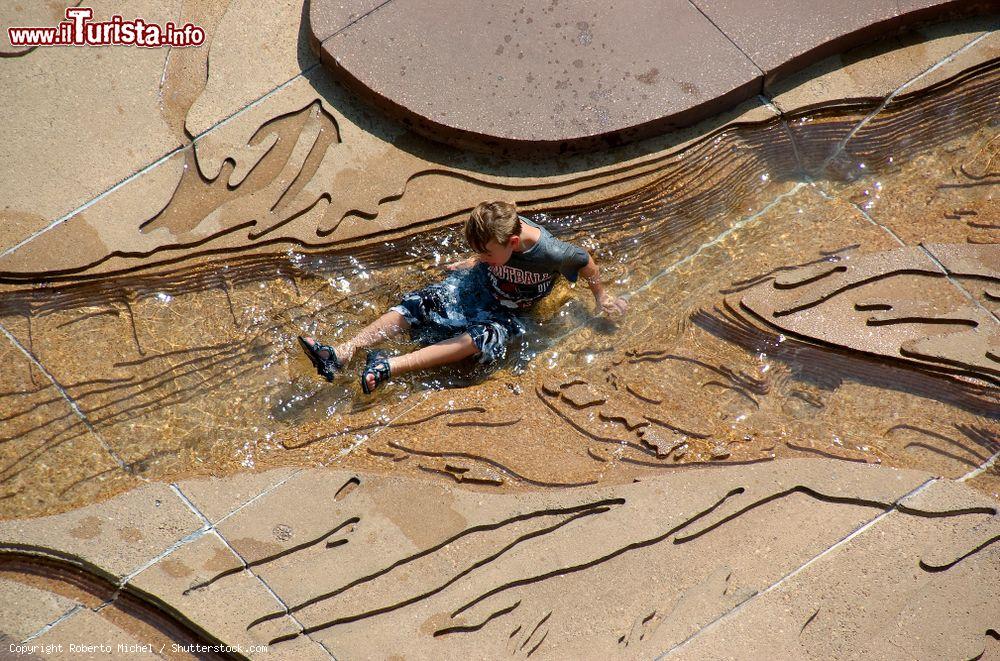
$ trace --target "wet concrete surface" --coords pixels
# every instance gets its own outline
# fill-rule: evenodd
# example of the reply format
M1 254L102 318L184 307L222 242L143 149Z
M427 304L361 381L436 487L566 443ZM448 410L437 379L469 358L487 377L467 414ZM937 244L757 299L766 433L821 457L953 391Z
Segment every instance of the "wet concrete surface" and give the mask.
M492 2L473 5L445 0L414 4L399 2L345 4L316 0L311 7L311 45L329 71L367 101L402 124L434 140L486 153L545 154L604 149L693 123L767 90L776 82L832 55L936 21L971 15L987 15L996 27L997 3L987 1L898 3L891 0L854 0L833 4L824 1L790 2L779 0L676 0L630 4L627 11L607 2L563 3L540 0L517 6Z
M10 514L46 513L120 491L144 480L318 463L380 471L418 473L499 490L626 481L643 472L820 455L849 461L931 469L959 479L997 452L995 252L990 247L995 144L993 74L988 70L898 109L888 108L851 134L865 112L832 110L791 120L735 127L678 155L652 184L600 204L536 214L555 234L592 250L612 291L629 296L630 314L617 325L591 316L589 297L563 283L529 318L533 333L493 375L462 366L394 381L369 399L359 394L354 365L332 386L316 378L293 338L305 332L333 342L352 334L409 291L444 276L439 265L464 253L459 228L451 227L357 252L218 261L169 273L42 290L10 290L3 296L3 325L9 333L4 510ZM889 278L849 293L849 314L834 300L810 311L803 322L777 313L811 304L767 303L767 290L807 281L814 290L857 263L858 279ZM903 118L911 127L909 142L879 138ZM208 193L195 191L171 205L209 208ZM850 324L879 338L875 345L850 339ZM998 491L992 469L977 483L990 493ZM895 205L925 200L902 220ZM801 167L826 179L794 181ZM171 206L149 223L169 221ZM410 350L403 337L390 350Z
M969 21L899 51L853 54L786 94L762 98L691 131L593 156L506 163L446 151L368 114L344 90L307 74L317 65L294 60L301 41L238 55L255 30L237 20L246 3L183 3L214 29L212 72L198 53L174 53L150 85L167 90L161 120L198 138L71 217L36 212L82 201L74 187L5 209L0 260L0 587L5 635L31 643L239 643L244 656L286 658L531 656L535 658L839 657L854 652L885 658L987 656L996 646L998 449L997 328L997 34ZM630 314L617 325L592 317L590 294L562 283L529 319L533 332L501 369L490 374L463 366L391 381L371 399L360 394L354 371L331 385L318 378L293 339L303 331L333 342L370 322L404 292L445 276L440 264L465 253L458 224L471 203L493 195L516 200L532 218L593 252L611 291L629 296ZM263 33L300 34L304 8L291 3L258 18ZM23 54L21 73L44 69L47 52ZM366 5L343 5L348 21Z

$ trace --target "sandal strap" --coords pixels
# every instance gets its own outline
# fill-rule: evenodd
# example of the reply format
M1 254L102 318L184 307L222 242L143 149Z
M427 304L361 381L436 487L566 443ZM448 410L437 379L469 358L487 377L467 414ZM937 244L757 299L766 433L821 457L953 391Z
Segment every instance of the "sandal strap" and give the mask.
M342 370L343 366L340 360L339 360L333 347L315 342L311 345L305 341L303 337L299 336L299 341L305 352L316 369L318 373L329 381L333 380L336 371ZM328 354L327 358L322 357L319 353L325 350Z
M366 394L370 394L382 383L391 378L391 367L389 363L388 358L383 352L377 351L368 352L366 366L361 375L361 381L362 389ZM369 390L366 377L370 374L374 375L375 381L374 386Z

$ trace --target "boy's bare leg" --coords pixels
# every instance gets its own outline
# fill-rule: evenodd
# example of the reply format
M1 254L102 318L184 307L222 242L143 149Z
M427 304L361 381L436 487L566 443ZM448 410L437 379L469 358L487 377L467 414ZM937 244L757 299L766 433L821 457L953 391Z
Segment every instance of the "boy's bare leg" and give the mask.
M400 356L389 357L390 373L395 377L412 371L428 369L455 362L476 354L479 350L468 333L463 334ZM375 388L375 376L368 374L367 379L369 388Z
M341 363L346 366L351 360L356 350L366 348L386 339L394 337L410 326L403 315L398 312L390 310L360 331L352 338L333 347ZM303 337L309 344L315 343L312 337Z

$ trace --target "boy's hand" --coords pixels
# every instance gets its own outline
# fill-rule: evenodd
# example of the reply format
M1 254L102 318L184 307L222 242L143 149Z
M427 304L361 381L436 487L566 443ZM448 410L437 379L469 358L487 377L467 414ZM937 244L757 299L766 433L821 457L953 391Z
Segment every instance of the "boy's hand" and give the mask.
M471 268L479 261L474 257L470 257L463 260L458 261L446 264L444 268L450 271Z
M611 317L623 316L627 309L627 300L621 297L615 298L607 294L604 294L597 300L598 314L605 315Z

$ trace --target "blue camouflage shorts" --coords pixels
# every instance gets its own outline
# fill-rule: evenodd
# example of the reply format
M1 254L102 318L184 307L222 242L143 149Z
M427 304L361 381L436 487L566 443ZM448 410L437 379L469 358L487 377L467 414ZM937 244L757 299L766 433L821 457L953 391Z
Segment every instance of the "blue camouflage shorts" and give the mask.
M526 332L526 326L513 309L502 306L488 288L484 271L476 267L454 272L442 281L403 295L401 303L390 309L402 314L410 325L410 333L412 340L426 346L457 336L465 332L469 333L479 352L479 364L492 365L505 359L511 339Z

